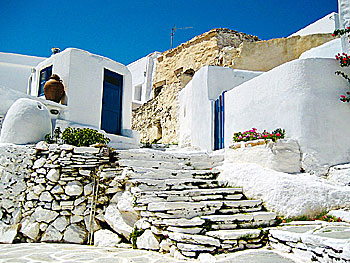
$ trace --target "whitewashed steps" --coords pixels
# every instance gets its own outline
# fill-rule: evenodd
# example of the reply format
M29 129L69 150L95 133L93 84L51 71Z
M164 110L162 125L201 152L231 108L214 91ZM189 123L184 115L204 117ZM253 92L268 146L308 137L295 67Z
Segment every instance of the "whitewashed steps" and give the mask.
M135 209L139 211L142 219L150 223L152 232L162 238L168 238L174 242L181 253L188 257L196 257L201 253L208 253L229 252L249 248L257 248L266 244L264 232L255 228L263 226L269 226L275 223L276 214L264 211L261 200L249 200L244 196L242 188L225 187L219 184L216 179L219 173L214 167L223 160L222 155L213 156L203 153L194 154L168 153L164 151L150 150L135 150L133 151L119 151L119 167L130 167L133 172L128 175L128 182L133 186L132 191L135 197Z

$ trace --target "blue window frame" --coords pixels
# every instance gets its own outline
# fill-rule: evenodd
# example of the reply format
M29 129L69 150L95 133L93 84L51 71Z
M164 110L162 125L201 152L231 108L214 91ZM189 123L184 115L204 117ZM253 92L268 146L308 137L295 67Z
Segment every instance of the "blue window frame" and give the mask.
M46 82L52 74L52 70L53 66L52 65L50 66L45 68L40 71L39 88L38 93L38 97L43 96L44 96L44 86Z

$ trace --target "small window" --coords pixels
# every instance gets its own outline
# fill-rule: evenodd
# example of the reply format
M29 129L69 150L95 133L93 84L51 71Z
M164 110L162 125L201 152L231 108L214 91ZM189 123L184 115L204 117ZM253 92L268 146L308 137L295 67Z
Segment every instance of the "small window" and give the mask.
M53 66L52 65L50 66L45 68L40 71L40 81L38 93L38 97L43 96L44 96L44 86L46 82L52 74L52 70Z
M142 91L142 85L138 85L134 87L134 100L137 101L141 101Z

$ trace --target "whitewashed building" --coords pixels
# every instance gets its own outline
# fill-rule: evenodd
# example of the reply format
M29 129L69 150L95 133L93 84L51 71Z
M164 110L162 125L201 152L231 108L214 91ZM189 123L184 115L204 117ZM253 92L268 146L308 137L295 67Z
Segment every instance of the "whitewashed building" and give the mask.
M256 128L260 131L272 131L278 128L285 129L288 138L294 139L300 146L302 167L307 171L313 171L342 163L350 162L350 139L348 135L349 126L350 107L348 103L343 103L338 99L349 90L348 83L342 78L333 73L339 69L349 74L349 68L340 68L339 62L335 60L334 55L341 51L341 42L339 38L318 47L305 52L300 58L281 65L265 73L233 70L234 69L206 66L197 71L193 78L179 94L180 105L179 116L179 134L180 146L191 146L210 151L230 147L233 143L233 134Z
M32 73L32 69L45 59L47 59L43 57L39 57L24 55L9 53L0 52L0 86L21 92L26 93L28 82L29 77Z
M154 52L132 63L127 66L131 73L132 77L132 97L133 109L137 108L152 98L152 90L153 80L154 76L158 57L161 56L161 52Z
M44 99L43 87L47 79L53 74L59 75L62 80L65 87L66 96L61 104L45 100L41 100L49 109L54 119L57 119L56 125L64 127L71 126L86 126L104 131L116 146L124 148L128 146L133 147L138 144L138 133L131 131L131 99L132 95L131 82L131 75L126 66L107 58L101 56L95 55L83 50L73 48L69 48L59 53L54 54L49 58L39 63L30 77L28 89L28 94Z

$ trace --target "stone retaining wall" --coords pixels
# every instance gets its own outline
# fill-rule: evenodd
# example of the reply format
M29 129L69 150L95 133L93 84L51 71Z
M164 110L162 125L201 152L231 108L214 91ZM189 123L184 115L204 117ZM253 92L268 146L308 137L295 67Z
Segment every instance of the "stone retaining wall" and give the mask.
M88 239L88 232L99 230L101 221L96 220L90 224L90 218L102 218L107 206L115 193L121 191L120 178L122 171L115 163L113 154L109 153L108 148L80 147L75 147L68 145L47 145L42 142L35 146L0 145L0 229L0 242L6 242L10 243L14 241L27 242L40 241L51 242L86 243Z

